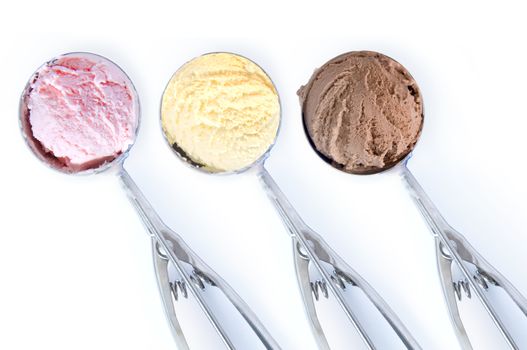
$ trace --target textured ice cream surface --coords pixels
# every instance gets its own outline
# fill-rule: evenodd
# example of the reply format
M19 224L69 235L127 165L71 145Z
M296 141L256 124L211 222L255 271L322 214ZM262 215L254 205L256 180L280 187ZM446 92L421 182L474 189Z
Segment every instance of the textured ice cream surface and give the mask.
M116 158L128 149L134 141L138 120L139 111L137 98L131 82L124 72L112 62L100 56L86 53L73 53L60 56L42 66L34 75L28 85L22 101L22 123L30 145L40 157L55 167L67 172L76 172L98 167Z
M198 57L185 64L174 74L167 86L163 96L161 116L163 130L168 141L181 156L210 172L229 172L244 169L260 158L273 143L279 126L280 110L279 99L275 87L264 71L253 62L243 57L229 53L213 53Z
M394 165L412 151L419 137L423 122L423 104L419 89L415 81L405 68L393 59L379 53L367 51L347 53L334 58L315 71L308 83L298 91L302 108L305 128L312 144L319 154L334 166L345 171L353 173L372 173L384 170Z

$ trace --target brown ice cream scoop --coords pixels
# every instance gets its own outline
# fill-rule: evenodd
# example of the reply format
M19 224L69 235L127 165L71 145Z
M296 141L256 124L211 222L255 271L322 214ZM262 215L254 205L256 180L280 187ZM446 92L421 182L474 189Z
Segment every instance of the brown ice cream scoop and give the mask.
M369 174L382 171L395 165L412 151L420 135L423 123L423 104L418 86L408 71L400 64L391 58L379 53L368 51L358 51L344 54L334 58L315 71L308 83L300 88L298 92L302 108L304 125L311 144L321 157L335 167L344 171L357 174Z
M305 130L312 146L322 158L338 169L355 174L369 174L386 170L404 159L413 149L420 135L423 123L423 104L420 92L415 81L402 65L387 56L374 52L363 51L346 53L331 60L315 71L309 82L299 90ZM473 349L460 315L459 305L465 292L468 297L475 294L511 349L519 349L515 337L501 318L503 314L498 314L492 300L486 296L490 293L496 293L495 289L502 289L520 309L523 315L527 316L527 299L495 268L482 257L459 232L449 225L407 167L404 161L398 170L405 187L429 226L434 237L440 279L454 329L463 348ZM462 275L460 280L453 272L453 268ZM419 346L406 346L413 349Z

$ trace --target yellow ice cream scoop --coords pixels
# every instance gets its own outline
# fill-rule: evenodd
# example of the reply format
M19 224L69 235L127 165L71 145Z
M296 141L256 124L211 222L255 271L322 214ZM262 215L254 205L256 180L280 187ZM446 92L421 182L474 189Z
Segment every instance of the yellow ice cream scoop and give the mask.
M278 94L271 80L261 68L249 59L232 53L211 53L196 58L183 65L172 77L163 94L161 113L162 128L168 141L180 156L193 164L210 172L230 172L245 169L262 157L273 143L276 137L280 120L280 106Z

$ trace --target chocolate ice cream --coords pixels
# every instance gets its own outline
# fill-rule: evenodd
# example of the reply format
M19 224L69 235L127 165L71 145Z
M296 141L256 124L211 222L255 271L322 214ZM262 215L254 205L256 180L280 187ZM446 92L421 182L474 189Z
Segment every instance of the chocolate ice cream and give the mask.
M350 173L364 174L378 172L393 166L413 150L421 131L423 122L423 104L419 89L415 81L405 68L393 59L379 53L367 51L347 53L334 58L315 71L308 83L300 88L298 92L302 108L305 129L312 145L324 159L335 167Z

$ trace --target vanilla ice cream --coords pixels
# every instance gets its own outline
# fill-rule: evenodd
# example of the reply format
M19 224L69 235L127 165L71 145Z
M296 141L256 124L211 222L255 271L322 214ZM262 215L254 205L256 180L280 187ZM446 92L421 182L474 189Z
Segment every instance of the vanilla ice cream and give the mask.
M213 53L198 57L185 64L172 77L163 95L161 115L163 130L169 143L184 157L212 172L226 172L239 170L247 167L260 158L272 144L276 136L280 119L280 108L278 94L271 80L261 68L249 59L230 53Z

